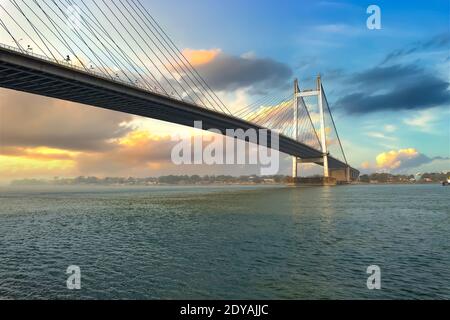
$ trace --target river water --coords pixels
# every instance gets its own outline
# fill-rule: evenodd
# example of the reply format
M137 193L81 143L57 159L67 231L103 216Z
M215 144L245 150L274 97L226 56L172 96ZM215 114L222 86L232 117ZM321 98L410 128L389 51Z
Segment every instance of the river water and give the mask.
M436 185L356 185L354 186L297 188L264 186L184 187L177 186L137 188L114 187L62 187L0 188L0 299L348 299L415 299L450 298L450 189ZM381 290L367 290L367 266L376 265L381 268ZM71 264L81 268L81 290L68 290L66 270Z

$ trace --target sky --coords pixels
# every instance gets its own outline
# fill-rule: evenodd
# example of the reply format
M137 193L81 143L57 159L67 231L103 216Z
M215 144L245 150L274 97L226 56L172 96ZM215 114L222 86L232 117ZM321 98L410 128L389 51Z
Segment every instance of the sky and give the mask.
M260 94L274 91L285 92L291 89L294 78L298 78L302 89L313 88L316 75L321 76L343 145L350 164L364 172L420 173L434 171L450 171L450 10L448 1L282 1L144 0L144 4L190 61L231 110L237 110L257 100ZM169 159L173 143L170 137L174 132L189 135L199 133L180 126L68 102L0 89L0 180L5 181L22 178L37 178L85 176L157 176L169 174L257 174L256 166L174 166ZM381 30L369 30L366 24L369 14L365 11L373 3L381 8ZM282 156L281 175L291 172L289 157ZM303 174L313 174L317 168L305 167ZM0 33L0 42L11 44L11 40ZM1 0L0 4L7 6L9 1ZM5 12L0 10L0 17L5 18Z

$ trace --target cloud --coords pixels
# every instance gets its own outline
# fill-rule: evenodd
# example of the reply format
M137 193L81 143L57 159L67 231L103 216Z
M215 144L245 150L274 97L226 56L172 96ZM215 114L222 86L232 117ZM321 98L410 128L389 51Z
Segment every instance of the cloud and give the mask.
M209 63L215 59L221 52L221 49L201 50L195 50L187 48L183 50L183 54L193 66L197 66Z
M389 151L383 152L377 155L374 161L364 161L360 166L361 171L366 173L375 172L406 173L426 172L424 171L434 172L450 170L450 157L430 157L413 148L397 149L394 148Z
M414 66L395 65L388 67L376 67L354 75L350 77L349 82L355 84L360 88L363 88L363 92L359 89L355 92L349 94L338 99L335 105L342 110L349 114L364 114L383 111L417 110L441 106L450 103L450 98L449 83L445 80L439 78L434 75Z
M421 167L429 167L436 162L446 162L448 167L450 158L438 157L431 158L414 148L407 148L405 149L400 149L387 151L379 154L377 156L374 164L369 161L361 163L361 169L367 172L372 171L380 171L397 173L402 172L412 172L412 170L417 170Z
M427 50L449 48L450 42L450 35L446 33L437 35L429 39L418 41L401 49L390 53L380 65L346 76L347 94L337 99L335 106L348 114L365 114L383 111L421 110L449 105L450 101L449 80L446 73L435 72L419 61L410 59L406 62L400 63L400 58L416 52L422 52ZM443 70L436 65L437 70Z
M110 141L111 147L103 150L87 150L74 152L69 150L40 147L36 148L6 147L0 157L0 182L6 182L14 179L31 178L68 177L81 176L134 176L139 177L156 176L172 174L179 175L187 174L212 175L226 174L231 175L260 174L260 165L186 165L176 166L171 159L172 148L179 142L173 140L170 135L155 135L146 130L137 129L128 133L124 136ZM208 147L211 135L205 133L203 147ZM288 171L289 161L286 166L280 169ZM247 152L251 149L255 147L247 146Z
M393 125L387 124L389 125L385 125L384 128L384 130L389 133L395 132L397 129L397 127Z
M133 116L125 114L102 109L29 94L21 93L0 88L0 145L2 149L9 146L20 147L39 147L44 146L57 149L95 151L108 149L112 146L108 140L121 137L132 129L122 125L132 120Z
M403 169L415 167L431 161L431 159L424 155L420 153L414 148L407 149L393 150L387 152L383 152L376 157L376 164L378 168L383 169L390 170Z
M444 33L436 35L431 38L426 40L418 41L403 48L395 50L388 54L385 58L382 63L383 64L387 63L393 60L426 50L435 49L439 49L443 48L448 50L450 43L450 33Z
M369 69L363 71L355 74L349 77L349 82L353 84L357 84L361 87L367 88L368 87L372 87L378 88L386 85L386 81L390 84L400 81L414 82L419 77L423 75L424 71L423 69L413 64L404 65L402 64L394 64L396 65L384 66L379 66Z
M213 89L218 91L235 90L257 86L263 89L281 88L291 80L293 73L290 67L285 64L269 58L258 58L253 54L246 54L242 56L235 56L226 54L217 49L209 50L194 50L190 49L189 54L193 62L198 61L202 62L196 66L197 71L201 74Z
M361 167L361 169L367 170L371 168L371 165L369 161L366 161L362 163L360 167Z
M2 149L1 155L5 156L14 157L18 157L25 158L31 160L45 161L46 160L73 160L76 153L65 150L48 148L48 147L27 148L19 147L7 147Z
M355 27L347 24L325 24L323 25L318 25L313 28L314 30L315 31L327 34L334 35L346 35L348 36L360 34L365 29Z
M388 136L383 133L379 132L367 132L366 135L373 138L381 139L385 140L394 141L397 139L394 137Z
M436 172L450 172L450 158L446 158L436 157L430 162L422 165L414 169L415 173Z
M114 141L115 147L103 152L91 153L86 153L76 158L77 168L80 174L101 175L109 175L113 174L124 175L146 175L164 167L171 165L171 151L175 143L171 141L171 136L156 136L147 131L135 130L123 137Z
M434 122L437 120L436 113L436 112L429 110L425 110L419 112L415 115L411 117L404 120L404 123L412 127L416 128L420 131L430 133L434 132L433 127Z
M58 176L96 175L103 176L147 176L152 174L157 175L159 170L166 168L178 171L171 163L171 150L176 142L172 141L170 136L158 136L142 130L136 130L128 133L124 136L110 141L110 147L106 149L75 151L42 147L3 147L0 156L0 173L1 179L28 178L34 178Z
M20 157L6 157L0 155L0 165L1 163L0 172L0 183L6 182L14 179L51 177L58 176L72 176L75 168L75 162L67 160L57 160L51 159L44 161L30 161L29 159Z
M74 152L69 150L40 147L35 148L9 147L3 148L0 157L0 175L2 179L51 177L52 176L107 175L120 175L127 176L131 175L144 176L154 173L162 168L171 166L171 150L174 144L169 136L155 136L146 131L136 130L129 133L123 137L113 140L110 148L101 150L87 150Z

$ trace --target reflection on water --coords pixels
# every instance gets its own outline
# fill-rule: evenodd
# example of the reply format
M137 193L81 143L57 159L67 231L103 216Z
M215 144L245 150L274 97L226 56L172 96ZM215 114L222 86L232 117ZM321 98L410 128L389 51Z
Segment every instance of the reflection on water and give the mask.
M448 239L450 232L449 189L438 186L388 186L294 187L180 187L124 188L0 189L0 298L46 298L163 299L230 298L235 299L258 298L262 299L349 298L450 298L450 278L448 271L450 259ZM80 265L82 272L82 291L66 290L66 270L69 265ZM382 291L368 291L366 268L374 263L382 269Z

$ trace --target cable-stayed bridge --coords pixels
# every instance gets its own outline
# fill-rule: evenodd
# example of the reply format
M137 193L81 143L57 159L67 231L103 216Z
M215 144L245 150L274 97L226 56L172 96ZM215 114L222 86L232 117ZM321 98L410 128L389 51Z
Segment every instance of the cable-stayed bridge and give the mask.
M359 172L348 164L320 78L315 89L301 91L296 80L293 90L283 96L279 94L270 94L239 110L230 110L196 70L189 59L178 48L140 0L11 0L0 2L0 86L6 88L75 102L193 127L195 121L202 121L204 129L216 128L225 134L227 129L268 129L280 133L279 151L293 156L293 176L298 177L298 163L315 163L324 167L324 177L334 177L341 181L348 181L358 178Z

